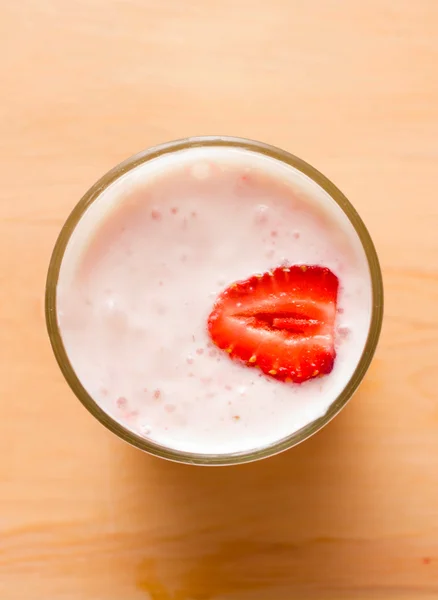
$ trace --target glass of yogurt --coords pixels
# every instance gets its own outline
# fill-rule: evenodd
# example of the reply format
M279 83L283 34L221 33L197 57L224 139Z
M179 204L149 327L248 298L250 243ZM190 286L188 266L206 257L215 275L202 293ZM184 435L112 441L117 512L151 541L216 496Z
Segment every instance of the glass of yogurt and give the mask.
M229 137L196 137L160 145L133 156L107 173L86 193L66 221L52 255L46 286L46 321L54 353L68 384L85 407L105 426L127 442L154 455L189 464L224 465L256 460L283 451L308 438L332 419L353 395L371 362L379 338L383 312L383 292L381 272L374 245L360 217L344 195L316 169L287 152L259 142Z

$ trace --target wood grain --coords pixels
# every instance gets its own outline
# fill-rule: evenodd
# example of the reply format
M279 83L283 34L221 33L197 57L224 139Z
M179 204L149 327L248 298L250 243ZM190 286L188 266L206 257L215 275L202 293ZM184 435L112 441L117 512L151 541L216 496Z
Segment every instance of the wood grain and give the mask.
M434 0L269 0L23 0L19 2L0 0L0 179L0 429L0 599L5 600L217 600L436 599L438 595L438 397L436 381L438 348L438 3ZM382 262L386 291L386 316L381 342L370 372L355 399L328 428L300 447L259 464L223 469L190 468L159 461L126 446L97 424L73 397L56 366L46 335L43 314L43 287L50 254L61 225L81 194L111 166L142 148L171 139L210 132L261 139L294 152L327 174L352 199L372 233Z

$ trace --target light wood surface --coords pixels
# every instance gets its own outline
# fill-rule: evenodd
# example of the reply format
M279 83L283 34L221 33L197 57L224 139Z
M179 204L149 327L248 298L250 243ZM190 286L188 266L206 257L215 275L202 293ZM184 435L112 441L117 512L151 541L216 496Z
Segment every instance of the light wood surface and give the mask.
M0 411L0 600L93 600L362 600L437 599L438 595L438 35L438 1L434 0L65 0L0 0ZM113 165L142 148L171 139L212 132L260 139L294 152L327 174L356 205L374 238L382 264L386 289L386 316L379 350L361 390L341 415L322 432L298 448L258 464L232 468L209 469L180 466L149 457L117 440L90 416L70 392L52 356L44 325L43 292L49 257L61 225L83 192Z

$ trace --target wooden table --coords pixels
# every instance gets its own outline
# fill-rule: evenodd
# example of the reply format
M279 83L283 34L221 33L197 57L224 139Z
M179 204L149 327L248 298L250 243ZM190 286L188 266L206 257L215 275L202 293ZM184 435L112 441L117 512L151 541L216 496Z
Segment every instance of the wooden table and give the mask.
M388 600L438 599L438 229L438 0L76 0L0 0L0 177L0 409L0 600L299 600L308 599ZM97 423L71 394L53 358L45 330L43 304L45 277L51 251L63 221L84 191L111 166L140 149L165 140L206 133L230 134L264 140L294 152L325 172L354 202L373 235L382 263L386 288L386 318L378 353L359 393L337 420L307 443L276 458L243 467L213 469L186 467L155 459L125 445Z

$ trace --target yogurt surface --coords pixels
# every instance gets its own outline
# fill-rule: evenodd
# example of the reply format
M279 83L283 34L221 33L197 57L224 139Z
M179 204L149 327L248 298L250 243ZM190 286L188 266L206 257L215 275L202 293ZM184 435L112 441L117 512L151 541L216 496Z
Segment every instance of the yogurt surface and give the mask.
M366 342L371 318L371 282L367 260L358 236L345 214L326 192L304 174L272 158L245 149L203 147L187 149L158 157L133 169L109 186L83 215L70 240L62 262L57 291L58 321L65 349L76 374L91 397L115 419L142 436L169 448L205 454L249 451L280 440L324 414L348 382L358 364ZM313 264L329 267L337 276L340 284L336 325L336 361L331 374L301 384L281 383L231 359L211 343L205 324L218 294L231 283L282 265Z

